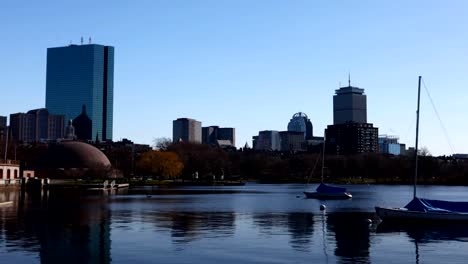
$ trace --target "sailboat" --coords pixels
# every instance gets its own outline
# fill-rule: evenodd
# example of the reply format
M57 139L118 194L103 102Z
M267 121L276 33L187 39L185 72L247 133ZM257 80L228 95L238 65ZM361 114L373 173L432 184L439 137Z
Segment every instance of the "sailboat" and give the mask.
M419 127L420 99L421 76L419 76L418 87L416 130L415 153L415 170L413 188L413 200L408 203L404 208L395 208L375 207L377 215L384 221L400 221L400 220L421 222L426 221L440 220L449 221L468 221L468 202L459 202L425 199L417 197L416 192L416 185L418 173L418 145Z
M322 163L321 178L321 182L319 186L317 187L315 192L304 192L306 198L327 199L347 199L352 198L352 195L348 192L347 192L346 188L339 187L328 185L324 183L324 176L325 162L324 164L325 156L325 137L324 135L324 140L322 154Z

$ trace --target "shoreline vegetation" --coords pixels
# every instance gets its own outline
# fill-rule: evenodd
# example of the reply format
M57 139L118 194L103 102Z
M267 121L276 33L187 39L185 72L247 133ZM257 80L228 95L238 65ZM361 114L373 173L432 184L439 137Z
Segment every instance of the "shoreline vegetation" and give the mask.
M176 185L181 181L187 185L192 181L194 185L211 184L215 185L227 182L288 183L320 183L321 166L321 147L305 152L294 153L271 151L258 151L247 148L243 149L224 149L214 146L182 142L173 143L166 140L155 143L158 150L133 151L131 145L126 146L118 145L100 149L106 154L114 169L119 170L124 178L118 178L117 182L127 182L134 186L151 185ZM376 153L368 153L349 156L325 155L325 167L324 175L326 183L343 184L396 184L407 185L413 183L414 171L414 156L395 156ZM426 152L419 155L419 174L417 182L422 185L468 185L468 160L445 156L433 157ZM39 144L35 145L17 145L17 159L21 161L21 168L26 169L34 169L40 166L40 158L46 148ZM105 179L107 176L102 175L90 179Z

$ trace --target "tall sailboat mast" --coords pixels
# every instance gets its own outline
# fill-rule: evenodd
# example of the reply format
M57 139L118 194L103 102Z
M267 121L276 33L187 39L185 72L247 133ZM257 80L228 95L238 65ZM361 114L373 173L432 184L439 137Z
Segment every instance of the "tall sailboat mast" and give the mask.
M421 78L423 77L419 76L418 83L418 92L417 107L416 116L417 114L416 125L416 130L415 149L415 172L414 179L413 194L413 198L416 198L416 187L418 171L418 145L419 127L419 123L420 103L420 98Z

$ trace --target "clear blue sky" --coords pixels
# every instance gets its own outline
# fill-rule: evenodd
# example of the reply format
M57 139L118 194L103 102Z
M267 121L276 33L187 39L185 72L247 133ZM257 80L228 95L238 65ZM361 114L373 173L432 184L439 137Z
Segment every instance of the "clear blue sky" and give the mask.
M230 1L210 0L195 1L177 0L155 1L30 1L4 0L0 12L1 37L0 48L1 96L0 116L45 106L46 48L79 43L80 37L92 37L94 43L115 46L114 141L125 137L139 143L151 144L155 137L172 137L172 120L181 117L190 117L202 121L202 126L215 125L237 128L237 146L242 146L261 130L285 130L294 112L304 111L314 123L314 135L321 136L326 125L333 123L332 97L340 82L344 84L350 70L352 85L366 89L368 104L368 121L379 127L379 133L397 135L409 146L414 145L414 137L417 77L423 75L456 153L468 153L468 88L468 1L366 1L234 0ZM426 95L422 96L421 145L427 146L433 154L451 154L451 150Z

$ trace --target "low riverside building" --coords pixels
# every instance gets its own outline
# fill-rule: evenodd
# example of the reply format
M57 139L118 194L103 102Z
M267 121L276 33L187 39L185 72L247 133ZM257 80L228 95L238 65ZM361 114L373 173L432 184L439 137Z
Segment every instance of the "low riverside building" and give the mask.
M5 162L0 163L0 185L16 184L20 182L20 168L19 163L15 161L8 160Z

